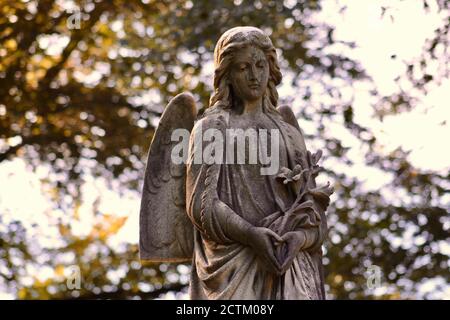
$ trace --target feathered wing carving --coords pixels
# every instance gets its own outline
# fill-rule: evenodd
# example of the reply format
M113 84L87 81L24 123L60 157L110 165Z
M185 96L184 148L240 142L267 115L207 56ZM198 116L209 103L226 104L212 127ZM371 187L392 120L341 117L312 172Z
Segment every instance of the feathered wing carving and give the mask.
M301 132L303 132L302 131L294 114L292 110L289 106L285 105L283 105L277 108L278 111L282 116L285 122L289 123L290 124L296 128Z
M144 262L179 262L191 260L193 249L193 226L186 213L185 205L186 193L185 195L186 163L176 164L171 159L172 148L181 141L171 141L172 133L174 129L186 129L190 133L193 127L196 116L196 110L194 98L190 93L181 93L171 100L164 111L152 140L148 156L141 202L140 215L140 259Z

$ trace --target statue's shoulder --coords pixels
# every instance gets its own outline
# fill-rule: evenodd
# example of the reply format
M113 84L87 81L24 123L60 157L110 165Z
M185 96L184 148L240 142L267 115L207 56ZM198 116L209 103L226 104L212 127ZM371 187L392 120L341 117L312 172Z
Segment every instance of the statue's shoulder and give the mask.
M202 129L202 131L212 128L220 129L228 127L229 112L222 108L213 106L213 107L207 109L203 114L196 122L194 126L194 131L197 130Z

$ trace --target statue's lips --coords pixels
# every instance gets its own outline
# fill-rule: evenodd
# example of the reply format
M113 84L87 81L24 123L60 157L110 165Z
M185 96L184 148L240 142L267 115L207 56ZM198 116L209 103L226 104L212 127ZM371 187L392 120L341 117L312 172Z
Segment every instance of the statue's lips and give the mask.
M258 84L251 84L248 86L252 89L259 89L260 85Z

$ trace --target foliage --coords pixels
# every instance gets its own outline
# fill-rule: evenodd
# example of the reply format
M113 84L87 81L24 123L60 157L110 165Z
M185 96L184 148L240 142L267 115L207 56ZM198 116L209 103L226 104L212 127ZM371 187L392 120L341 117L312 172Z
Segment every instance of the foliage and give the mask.
M372 131L354 122L352 99L341 94L342 88L352 88L356 81L371 82L360 65L343 54L332 54L328 49L339 44L352 51L356 44L335 41L331 27L313 18L321 9L321 1L183 1L49 1L2 1L0 6L0 162L22 157L33 168L47 163L57 174L47 181L57 192L54 202L70 217L81 198L80 187L87 176L95 175L119 181L123 190L139 190L143 175L145 157L156 123L167 101L177 93L187 90L193 92L200 107L204 108L211 93L211 66L213 47L222 32L236 25L255 25L269 33L280 53L282 67L296 89L295 99L283 96L283 103L298 104L300 121L312 121L317 127L317 134L307 136L325 147L325 157L351 167L353 162L346 147L326 127L326 121L333 121L352 133L362 143L366 164L390 174L393 180L382 192L367 191L360 179L335 170L326 173L335 184L336 193L329 211L331 241L327 244L325 261L327 289L332 298L374 298L373 293L366 286L366 268L374 263L384 271L383 284L389 287L386 298L415 297L418 285L424 280L440 276L449 281L448 256L439 251L440 242L448 242L449 206L441 200L448 191L449 174L421 171L410 164L407 154L400 149L385 157L377 151L377 141ZM2 225L0 231L0 274L5 290L20 298L154 298L165 292L186 289L186 267L173 265L139 266L136 245L127 244L120 248L112 248L108 241L123 222L98 212L98 223L87 237L74 236L67 221L58 225L61 244L53 248L34 248L32 235L17 221ZM428 84L448 76L448 57L435 48L448 45L448 18L425 47L423 57L411 64L401 81L407 81L417 90L426 90ZM374 90L374 115L379 117L411 109L415 106L413 91L400 90L385 98ZM75 292L67 291L65 267L79 265L83 276L82 289ZM51 268L53 276L44 281L30 275L31 266ZM81 9L80 28L70 29L68 23L78 11L68 10L71 3ZM431 75L426 67L430 60L437 60L441 71ZM413 244L398 243L412 229ZM448 17L448 3L437 0L441 12Z

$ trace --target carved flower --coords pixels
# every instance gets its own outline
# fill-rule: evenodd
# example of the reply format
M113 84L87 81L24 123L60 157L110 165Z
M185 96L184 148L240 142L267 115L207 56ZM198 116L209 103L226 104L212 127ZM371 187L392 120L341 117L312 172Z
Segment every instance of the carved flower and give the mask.
M299 180L301 176L302 172L302 168L300 164L297 164L292 171L289 168L283 167L280 169L280 173L276 176L276 179L283 180L284 185L285 184Z

